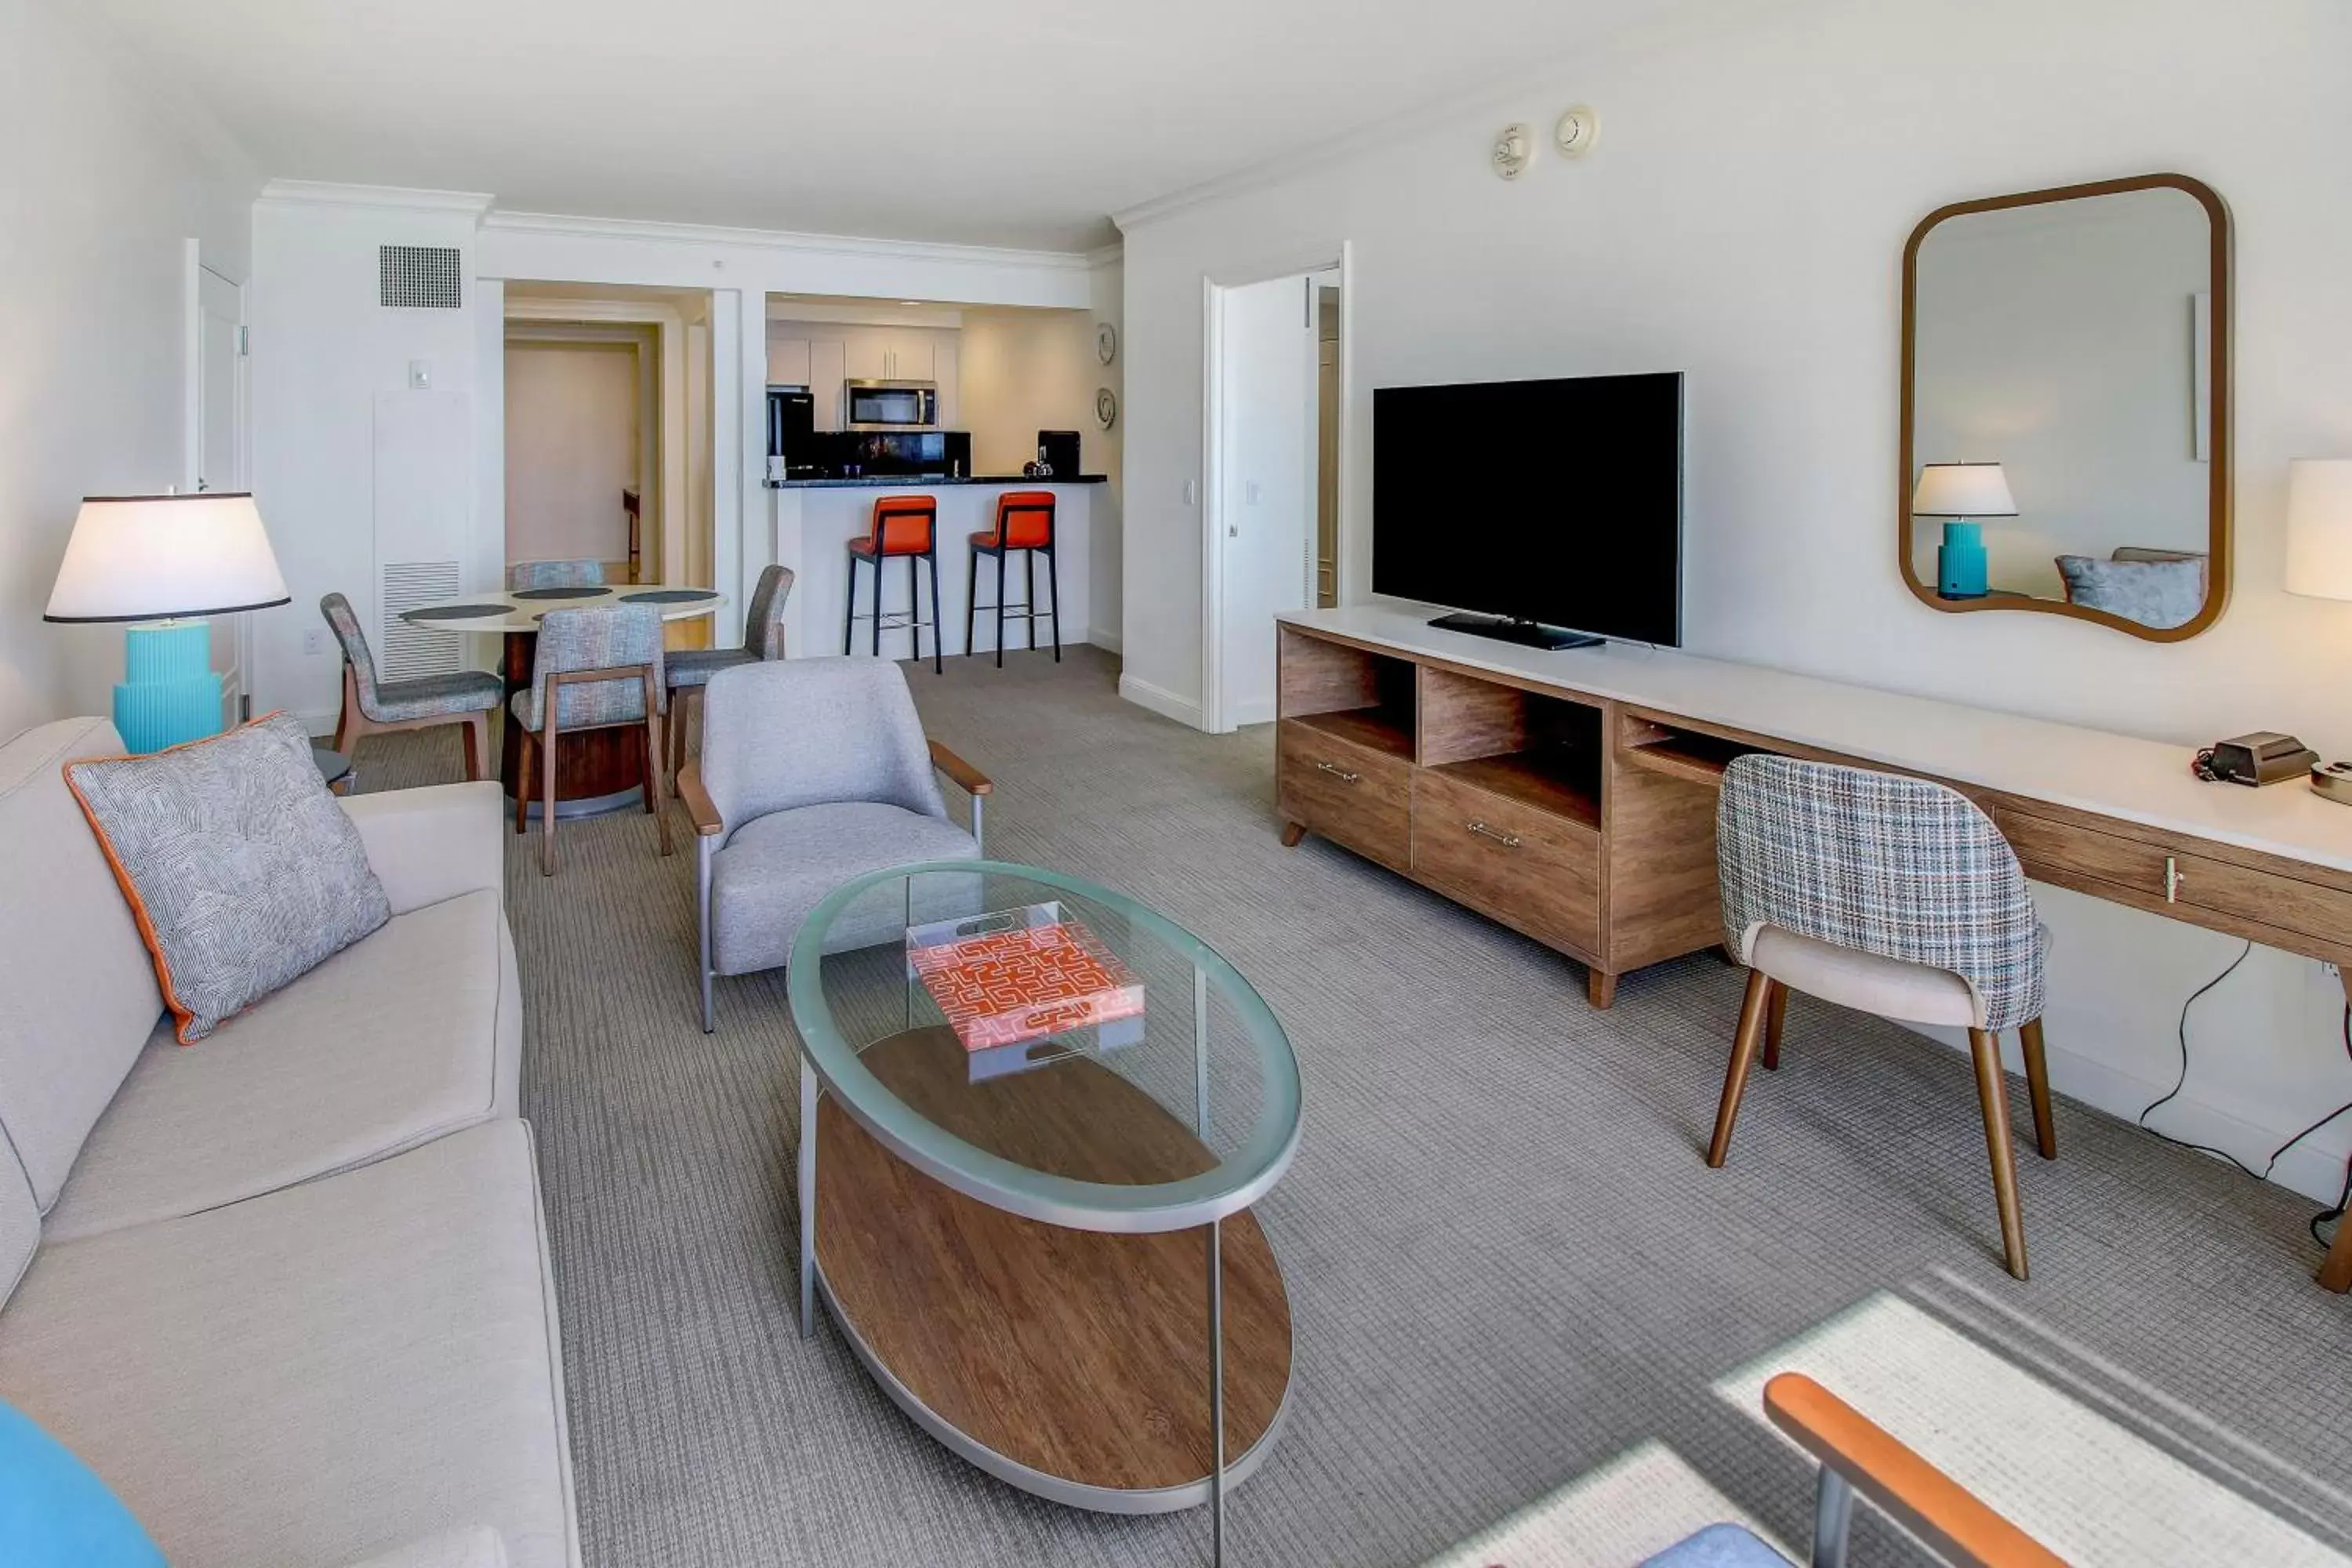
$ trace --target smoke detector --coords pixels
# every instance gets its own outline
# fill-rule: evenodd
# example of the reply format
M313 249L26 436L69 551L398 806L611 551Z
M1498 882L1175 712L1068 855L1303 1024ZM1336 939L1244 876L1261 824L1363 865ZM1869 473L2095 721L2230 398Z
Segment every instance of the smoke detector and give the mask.
M1567 110L1557 123L1554 134L1555 144L1561 154L1570 158L1580 157L1590 151L1597 139L1599 124L1597 111L1589 105L1577 105Z
M1507 181L1515 180L1524 172L1532 157L1533 144L1530 128L1526 123L1514 123L1504 128L1496 138L1490 153L1491 166L1497 176Z

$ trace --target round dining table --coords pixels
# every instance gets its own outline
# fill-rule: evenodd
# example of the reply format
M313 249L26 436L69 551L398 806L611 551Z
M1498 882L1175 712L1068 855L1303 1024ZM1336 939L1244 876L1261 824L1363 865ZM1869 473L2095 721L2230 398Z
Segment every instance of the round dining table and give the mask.
M454 632L502 635L504 638L503 677L509 699L531 684L540 620L551 610L650 604L667 623L711 616L728 602L714 589L683 584L614 584L493 590L421 605L404 612L402 618L418 626ZM635 728L623 726L567 733L558 748L556 790L558 818L593 815L635 804L644 783L643 741ZM520 727L508 703L499 769L508 796L537 795L529 783L517 778ZM534 797L529 810L541 809Z

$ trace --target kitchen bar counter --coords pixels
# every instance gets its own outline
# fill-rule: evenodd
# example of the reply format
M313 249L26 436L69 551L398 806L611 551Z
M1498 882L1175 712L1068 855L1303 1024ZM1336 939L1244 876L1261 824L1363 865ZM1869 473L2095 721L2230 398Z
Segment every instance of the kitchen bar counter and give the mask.
M769 484L769 534L764 559L747 539L743 570L747 584L769 560L793 568L797 577L786 608L786 641L789 657L841 653L843 617L849 580L847 542L867 535L875 500L882 494L925 494L936 498L940 615L949 657L963 653L967 594L972 563L970 536L992 528L998 497L1009 491L1043 489L1055 495L1061 641L1073 645L1088 641L1092 487L1103 482L1098 476L1041 479L1020 477L946 479L901 476L868 476L845 479L789 481ZM885 565L883 600L889 614L902 614L908 604L908 561L895 557ZM1011 555L1006 574L1011 607L1022 608L1024 554ZM882 652L894 659L909 657L908 633L901 629L883 632ZM983 655L993 649L993 616L982 608L973 639ZM981 559L982 605L992 604L997 587L992 559ZM856 608L870 612L874 574L860 566ZM873 647L870 626L860 619L852 640L852 652L864 656ZM1007 626L1007 649L1025 647L1026 622ZM1045 558L1035 563L1038 604L1048 605ZM1034 626L1041 648L1052 639L1051 620ZM930 577L920 573L923 612L930 613ZM922 646L927 663L932 647L928 629Z
M950 477L945 476L865 475L851 477L765 480L766 488L776 489L845 488L900 488L914 491L937 487L982 485L1012 488L1029 486L1076 484L1087 485L1107 483L1107 476L1095 475L1042 478L1015 475Z

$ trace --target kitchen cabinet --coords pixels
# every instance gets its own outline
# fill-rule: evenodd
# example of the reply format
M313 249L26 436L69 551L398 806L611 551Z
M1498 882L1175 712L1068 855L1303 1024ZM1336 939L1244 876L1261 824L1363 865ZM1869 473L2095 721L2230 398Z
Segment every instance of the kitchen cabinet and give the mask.
M842 339L846 378L854 380L891 380L889 366L892 343L890 334L884 329L854 327L845 329Z
M938 389L938 425L944 429L961 429L960 366L960 337L956 332L941 331L933 335L930 378L936 382Z
M805 338L771 338L768 342L768 359L767 380L769 384L814 386L812 364L812 342Z
M835 431L844 428L843 387L846 374L843 339L814 339L811 343L810 384L814 396L816 429Z

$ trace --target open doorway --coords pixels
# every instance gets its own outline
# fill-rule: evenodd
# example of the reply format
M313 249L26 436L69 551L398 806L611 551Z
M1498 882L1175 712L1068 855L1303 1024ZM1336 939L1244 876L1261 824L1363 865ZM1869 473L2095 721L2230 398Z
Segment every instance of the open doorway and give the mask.
M1344 382L1339 363L1346 309L1339 268L1318 267L1244 283L1209 285L1208 479L1204 523L1203 727L1218 732L1274 720L1276 706L1276 616L1337 601L1339 574ZM1328 297L1330 340L1324 341Z
M710 295L702 291L510 281L505 291L505 560L586 559L599 562L609 582L714 587L712 378ZM708 620L669 622L667 637L672 647L704 647L711 635Z

